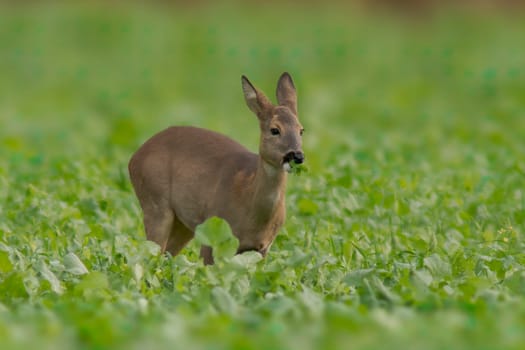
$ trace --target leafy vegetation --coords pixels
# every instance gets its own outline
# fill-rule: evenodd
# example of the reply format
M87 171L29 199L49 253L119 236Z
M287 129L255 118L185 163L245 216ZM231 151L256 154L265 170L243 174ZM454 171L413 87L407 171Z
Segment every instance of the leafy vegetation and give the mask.
M410 20L362 16L345 7L288 7L274 3L260 10L252 7L165 7L149 5L0 5L0 274L0 344L3 349L31 348L140 349L256 349L426 348L522 349L525 345L525 192L525 71L523 67L525 22L513 17L450 14ZM264 261L255 252L233 257L235 242L223 221L211 220L200 228L195 240L176 258L160 255L156 245L144 239L140 210L128 180L126 164L133 151L150 135L172 124L198 125L226 133L256 151L258 137L257 122L243 103L239 75L244 74L270 95L281 71L290 70L298 88L308 172L289 177L287 223ZM198 257L199 242L212 242L217 248L217 265L205 268Z

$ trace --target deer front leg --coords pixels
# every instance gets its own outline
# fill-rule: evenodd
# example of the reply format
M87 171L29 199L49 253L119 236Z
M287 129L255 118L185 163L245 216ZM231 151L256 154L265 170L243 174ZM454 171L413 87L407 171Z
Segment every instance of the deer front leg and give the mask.
M212 247L205 245L201 245L200 253L200 257L203 258L204 264L207 265L213 265L214 263L213 255L213 251Z

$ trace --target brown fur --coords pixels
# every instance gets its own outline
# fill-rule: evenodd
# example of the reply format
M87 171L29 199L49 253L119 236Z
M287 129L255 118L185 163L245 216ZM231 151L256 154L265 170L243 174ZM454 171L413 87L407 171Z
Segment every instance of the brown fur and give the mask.
M144 222L147 238L159 244L163 252L167 251L175 256L193 237L196 226L213 216L225 219L229 224L233 233L239 240L239 253L248 250L256 250L265 256L285 218L285 189L287 174L283 169L283 158L290 152L301 152L301 139L302 127L297 119L296 94L291 77L284 72L278 82L277 95L279 105L275 106L243 76L242 83L246 103L258 117L261 131L259 154L255 154L226 136L208 130L192 127L171 127L155 135L142 145L129 162L130 177L144 214ZM212 247L202 246L201 254L206 264L213 264ZM271 134L271 128L279 128L281 134L277 136Z

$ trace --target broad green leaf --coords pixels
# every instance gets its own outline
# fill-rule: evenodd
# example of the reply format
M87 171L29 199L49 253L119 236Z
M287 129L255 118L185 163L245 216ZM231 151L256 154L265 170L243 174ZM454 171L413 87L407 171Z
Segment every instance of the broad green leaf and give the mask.
M232 264L241 268L254 265L256 264L263 259L262 255L260 253L253 251L248 251L241 254L238 254L232 257L229 261Z
M428 268L432 275L441 278L445 277L450 275L451 271L450 264L437 254L432 254L432 255L424 258L424 265Z
M94 295L104 291L109 287L109 282L107 276L102 272L97 271L93 271L83 275L81 280L74 288L76 293L79 293L87 297L88 296Z
M307 308L312 315L320 316L324 309L324 302L322 296L314 292L310 289L304 286L302 291L299 296L303 303Z
M523 271L517 271L515 272L510 276L504 280L503 284L508 287L511 291L521 295L525 295L525 271L521 270Z
M89 272L88 270L82 262L74 253L70 252L64 256L63 263L66 271L73 274L77 275L81 275L85 274Z
M144 270L142 265L138 263L137 263L133 265L133 275L136 281L136 282L140 282L144 274Z
M238 306L234 299L224 288L218 287L214 287L211 292L212 301L217 309L228 314L232 314L236 313Z
M20 298L24 299L30 296L24 283L24 277L22 273L18 272L14 272L2 277L0 280L0 298L5 302L11 302L15 298Z
M303 250L296 248L293 252L289 259L287 261L287 265L294 267L302 266L312 259L312 254L310 253L305 253Z
M195 237L198 242L202 244L211 245L218 244L230 239L232 236L231 230L227 222L221 218L215 217L211 217L201 224L196 227L195 233Z
M424 269L420 269L422 270L417 270L413 272L416 279L423 284L423 285L429 287L433 280L431 273Z
M195 233L195 238L198 243L210 246L213 248L213 254L214 258L231 257L233 256L238 246L238 241L232 234L229 224L223 219L216 217L208 218L203 224L197 226Z
M343 281L349 285L354 286L361 286L363 283L363 279L368 277L370 276L374 273L375 269L373 268L370 268L366 269L360 269L354 270L349 273L344 277Z
M160 251L160 247L157 243L150 241L146 240L139 245L139 246L142 251L146 253L146 255L155 256L159 255Z
M289 162L290 168L289 172L294 175L301 175L306 174L309 172L309 168L304 164L298 164L293 161Z
M50 270L45 262L41 261L37 264L37 271L41 274L43 278L49 282L52 290L56 293L58 294L62 294L63 292L63 288L60 281L52 271Z
M396 303L401 302L402 299L383 283L377 276L372 276L371 281L371 283L373 286L377 291L380 296L388 300L388 301Z

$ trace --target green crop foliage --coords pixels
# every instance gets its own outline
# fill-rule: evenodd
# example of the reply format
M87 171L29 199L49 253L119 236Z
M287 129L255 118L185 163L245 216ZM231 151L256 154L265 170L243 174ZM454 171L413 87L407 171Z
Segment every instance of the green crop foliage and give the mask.
M363 14L346 5L285 5L275 2L237 6L100 3L0 4L0 348L5 349L455 349L525 349L525 45L525 20L519 15L448 12L414 19ZM287 221L265 259L252 252L233 257L237 242L224 222L215 218L200 227L196 238L176 258L160 254L158 246L145 240L140 209L129 182L126 161L146 138L171 125L195 125L219 131L257 151L258 123L243 101L239 76L245 74L273 100L277 77L284 71L291 72L298 90L299 112L304 131L305 171L288 176ZM217 264L206 268L199 259L199 242L217 245Z

